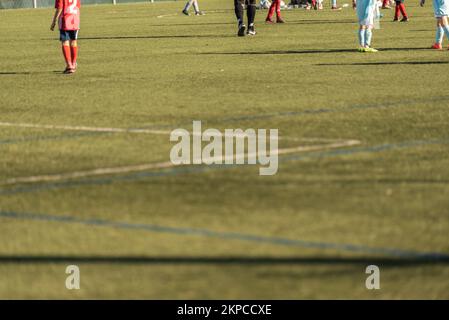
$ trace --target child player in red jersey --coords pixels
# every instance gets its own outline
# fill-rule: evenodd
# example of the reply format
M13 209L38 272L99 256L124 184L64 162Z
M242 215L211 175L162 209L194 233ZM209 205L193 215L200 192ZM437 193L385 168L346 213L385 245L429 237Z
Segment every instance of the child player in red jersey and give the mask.
M58 20L60 35L60 40L62 44L62 50L66 64L66 68L63 73L67 74L74 73L77 67L77 53L78 49L77 44L78 33L80 24L80 12L81 0L55 0L55 12L50 29L53 31Z

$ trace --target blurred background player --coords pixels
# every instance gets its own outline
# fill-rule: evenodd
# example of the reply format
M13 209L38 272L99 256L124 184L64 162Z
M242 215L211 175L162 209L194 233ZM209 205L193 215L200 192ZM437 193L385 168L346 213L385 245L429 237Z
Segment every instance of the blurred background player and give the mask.
M266 18L266 22L269 23L274 23L274 21L272 19L273 16L275 11L276 11L276 23L282 23L286 22L282 19L281 14L281 0L273 0L269 9L268 14Z
M402 14L402 19L399 21L403 22L407 22L408 20L408 16L405 10L404 0L396 0L395 3L395 15L393 21L398 21L399 19L399 15Z
M234 4L235 14L238 21L238 36L245 36L246 27L244 23L244 12L245 6L247 10L248 28L246 35L255 35L256 33L254 23L256 12L256 0L234 0Z
M377 0L353 0L353 6L357 11L359 26L358 36L359 44L358 52L377 52L378 50L371 48L372 32L374 24L374 18L376 14L377 8Z
M449 27L448 23L449 7L449 0L433 0L434 14L437 21L436 39L435 44L430 48L441 50L442 48L442 43L444 35L445 34L449 41ZM421 6L424 6L426 0L421 0L420 3Z
M183 13L188 16L189 14L189 10L193 3L193 5L195 13L195 15L204 15L204 12L200 11L199 7L198 2L197 0L188 0L182 12Z
M343 9L340 7L338 7L337 2L337 0L331 0L331 10L338 11Z
M55 0L55 13L50 28L53 32L57 21L59 26L60 34L60 40L62 44L62 50L66 65L64 72L66 74L75 72L77 67L77 54L78 52L77 41L80 23L80 0Z
M383 0L382 5L382 9L391 9L390 4L390 0Z

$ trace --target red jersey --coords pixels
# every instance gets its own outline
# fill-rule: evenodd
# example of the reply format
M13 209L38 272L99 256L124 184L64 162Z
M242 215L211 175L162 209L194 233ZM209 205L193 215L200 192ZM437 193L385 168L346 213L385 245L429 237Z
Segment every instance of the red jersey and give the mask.
M79 30L80 22L80 12L81 0L55 0L55 8L63 10L59 19L59 30Z

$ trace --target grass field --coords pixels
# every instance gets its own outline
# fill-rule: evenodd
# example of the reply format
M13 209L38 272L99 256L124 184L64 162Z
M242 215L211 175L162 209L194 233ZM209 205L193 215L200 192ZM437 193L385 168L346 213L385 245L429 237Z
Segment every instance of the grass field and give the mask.
M449 52L428 50L434 39L434 20L430 3L424 9L409 1L410 23L391 23L393 11L385 11L381 29L374 32L373 45L381 51L376 54L356 53L356 15L349 7L340 12L293 10L284 12L287 25L263 25L266 10L257 14L257 37L236 38L236 25L231 1L209 0L200 2L207 15L199 17L180 15L182 2L83 7L78 73L70 76L61 75L64 65L56 34L48 31L53 9L0 10L0 298L160 298L167 299L272 298L276 299L329 298L449 298L449 95L447 91ZM167 134L73 130L74 125L95 128L138 128L161 130L192 127L192 120L202 120L204 128L279 128L281 148L302 145L321 146L314 151L293 153L280 157L279 170L276 176L259 176L256 166L191 166L159 168L95 175L90 170L166 162L172 145ZM73 263L81 268L81 291L65 289L65 267ZM372 263L381 269L381 290L365 289L365 268ZM356 140L361 144L331 149L325 141ZM47 175L52 180L37 177L33 183L19 178ZM70 177L73 172L87 173L79 177Z

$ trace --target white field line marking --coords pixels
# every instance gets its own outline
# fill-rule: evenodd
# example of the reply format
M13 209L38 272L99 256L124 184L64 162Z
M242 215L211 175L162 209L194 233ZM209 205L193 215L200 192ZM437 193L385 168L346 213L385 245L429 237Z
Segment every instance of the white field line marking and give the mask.
M210 10L205 12L206 14L215 13L226 13L226 11L224 10ZM159 15L155 17L160 18L161 18L173 16L177 16L179 14L177 13L173 13L171 14ZM192 25L194 25L193 23Z
M172 16L176 16L179 14L175 13L173 13L171 14L160 15L156 17L158 18L162 18Z
M57 130L78 131L95 132L124 133L163 134L170 134L170 132L161 130L145 129L138 129L116 128L100 127L78 126L54 125L35 124L25 123L20 123L0 122L0 126L9 127L31 128Z
M104 175L144 171L154 169L161 169L179 166L187 166L182 164L174 164L171 162L161 162L157 163L151 163L136 165L94 169L83 171L78 171L67 173L35 176L11 178L0 182L0 185L11 185L21 183L50 182L81 178ZM279 155L300 152L313 151L351 146L360 144L360 141L356 140L344 140L327 144L319 145L300 146L275 150L273 154L277 154ZM250 156L258 155L258 152L249 154L245 153L229 156L220 156L203 159L203 161L214 160L221 160L224 162L231 159L241 159Z
M137 128L125 128L103 127L78 126L60 125L48 125L42 124L22 123L0 122L0 126L7 127L31 128L36 129L60 130L71 131L98 132L107 133L120 133L143 134L170 135L172 131L151 129ZM287 137L279 137L278 140L283 140L306 141L312 142L314 141L325 142L329 142L342 141L338 139L305 138ZM221 134L225 137L247 137L244 133L242 134ZM197 136L202 135L197 133L188 133L193 136ZM209 136L203 133L202 136Z

